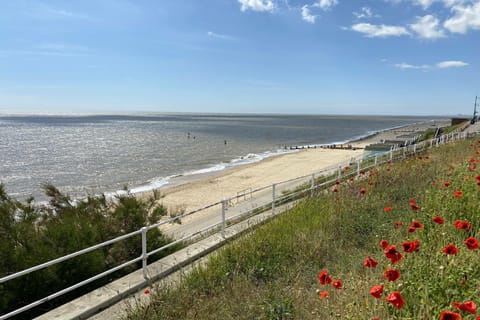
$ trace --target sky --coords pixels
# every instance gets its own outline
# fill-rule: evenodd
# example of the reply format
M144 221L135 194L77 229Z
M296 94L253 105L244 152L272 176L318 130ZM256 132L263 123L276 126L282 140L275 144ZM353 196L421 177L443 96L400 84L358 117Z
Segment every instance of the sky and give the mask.
M84 0L80 1L40 0L0 1L0 112L30 113L45 112L128 112L132 111L177 112L347 114L436 115L472 114L475 95L480 95L480 0Z

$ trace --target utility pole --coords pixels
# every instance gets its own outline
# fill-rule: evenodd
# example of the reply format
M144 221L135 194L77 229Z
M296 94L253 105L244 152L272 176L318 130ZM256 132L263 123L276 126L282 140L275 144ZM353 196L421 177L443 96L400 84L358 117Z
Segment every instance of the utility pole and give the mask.
M475 99L474 110L473 117L471 121L471 124L474 124L477 120L477 102L478 96L476 96Z

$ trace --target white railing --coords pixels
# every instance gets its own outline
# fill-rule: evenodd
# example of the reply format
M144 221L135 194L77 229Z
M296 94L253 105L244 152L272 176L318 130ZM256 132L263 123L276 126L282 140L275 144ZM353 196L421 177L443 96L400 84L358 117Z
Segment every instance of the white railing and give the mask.
M243 217L271 210L275 215L277 205L287 203L312 194L316 191L332 186L336 180L343 180L354 177L358 177L362 172L385 163L413 155L420 151L449 142L468 138L465 132L455 132L441 137L400 148L396 147L388 151L370 155L362 155L345 162L334 165L312 174L299 177L256 189L248 189L237 195L161 222L153 225L146 226L138 230L90 247L1 278L0 284L93 251L140 234L142 251L140 256L69 287L6 314L0 315L0 320L6 319L21 313L115 272L142 260L143 277L147 280L149 279L148 268L148 257L152 256L177 244L191 241L206 233L219 230L224 238L227 224L232 223ZM180 219L184 219L202 211L216 209L221 214L216 214L211 221L199 226L190 232L176 234L176 240L164 246L148 251L147 246L147 232L152 229L159 228L168 224L173 224ZM350 166L350 170L344 171L346 165Z

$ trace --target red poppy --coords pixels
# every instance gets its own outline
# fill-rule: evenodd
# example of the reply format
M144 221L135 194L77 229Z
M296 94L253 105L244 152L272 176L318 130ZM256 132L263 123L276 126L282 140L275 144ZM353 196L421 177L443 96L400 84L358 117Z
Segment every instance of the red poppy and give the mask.
M319 297L320 299L324 299L324 298L328 297L329 293L327 291L323 291L319 293Z
M326 270L322 270L318 275L317 277L321 285L329 284L333 281L332 280L330 276Z
M371 287L370 291L370 295L378 299L381 298L381 297L383 293L383 289L384 289L383 285L375 285Z
M398 270L394 269L386 269L385 273L384 274L384 278L388 279L390 281L395 281L399 279L400 277L400 272Z
M443 253L449 255L454 255L458 254L459 251L457 247L454 246L456 245L450 244L446 246L442 249L442 251Z
M398 228L404 226L403 222L401 221L396 221L398 222L394 222L394 228Z
M373 181L369 181L368 184L369 185L371 186L375 184L374 183Z
M407 233L412 233L416 231L417 230L413 227L411 225L408 229L407 227Z
M362 188L360 191L360 194L364 195L364 193L365 195L367 191L366 190L366 189Z
M431 185L434 186L436 186L438 184L434 181L432 181Z
M386 171L389 172L391 171L391 168L387 168Z
M410 204L410 206L412 210L417 211L421 209L422 208L418 205L414 204Z
M416 241L407 242L403 242L402 245L404 252L410 253L418 251L418 248L420 244L419 241L415 240Z
M475 158L471 157L469 161L471 163L475 163L477 160Z
M468 221L462 220L456 220L454 224L455 228L462 230L469 230L471 229L471 225Z
M350 170L350 167L349 166L345 166L344 169L346 171Z
M453 192L454 197L457 198L461 198L463 194L464 193L460 190L457 190Z
M386 302L389 303L391 303L395 308L400 309L404 306L405 302L403 298L400 293L401 292L393 292L386 298Z
M448 182L444 182L443 185L445 187L450 187L451 185L451 183L447 181Z
M444 311L440 313L440 320L462 320L462 318L460 314L453 312L448 311Z
M149 289L145 289L144 292L144 294L150 294L150 290Z
M338 181L337 179L335 182L336 185L339 185L340 183L339 179Z
M480 181L480 175L478 175L474 178L479 181Z
M384 210L386 212L390 212L392 209L392 207L385 207Z
M354 178L350 178L349 181L353 183L354 182Z
M422 228L425 226L416 220L414 220L411 225L411 227L415 228L416 229Z
M335 188L332 190L334 193L338 193L340 191L336 188Z
M477 239L473 237L470 237L466 239L465 242L464 242L468 249L473 250L480 248L480 247L479 243Z
M450 170L454 170L456 168L452 165L450 165L449 168Z
M394 264L398 263L403 257L400 252L399 253L396 249L396 245L391 245L385 249L384 253L387 258L390 259L391 263Z
M444 219L441 217L437 215L438 216L436 216L431 220L434 222L438 224L442 224L444 223Z
M364 261L364 264L363 265L368 268L375 268L378 264L378 262L374 259L370 257L366 257Z
M417 199L416 201L414 198L409 200L408 199L408 203L412 205L413 204L417 203Z
M360 173L362 175L366 174L365 173L365 171L364 170L360 170L359 174Z
M474 314L476 314L476 308L477 308L476 304L472 301L467 301L463 303L455 302L453 302L454 307L462 311L465 311Z
M343 289L343 284L341 280L335 280L332 282L332 286L336 288L337 289Z
M385 249L387 248L389 244L387 240L381 240L380 243L379 243L382 248Z

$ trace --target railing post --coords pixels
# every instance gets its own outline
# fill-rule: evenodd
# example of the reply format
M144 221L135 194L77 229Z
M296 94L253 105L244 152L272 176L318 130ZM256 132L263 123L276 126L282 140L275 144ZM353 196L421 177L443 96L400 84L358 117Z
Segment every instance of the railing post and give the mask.
M360 174L360 160L357 160L357 178Z
M393 158L393 149L391 149L390 152L390 162Z
M377 166L378 160L378 155L375 155L374 164L374 166Z
M275 207L276 191L276 184L273 184L272 187L272 216L275 212Z
M315 174L312 174L311 181L311 195L312 197L314 193L315 183Z
M221 215L222 221L221 232L222 238L226 238L225 232L226 224L226 200L222 200L221 205L222 203Z
M143 276L145 280L148 280L147 265L147 258L148 260L147 251L147 231L148 231L146 227L142 227L141 230L142 250L142 266Z
M414 143L413 152L415 155L416 153L416 149L417 145L415 144Z
M342 172L342 168L343 167L339 166L338 171L338 179L340 179L342 175L341 170Z

